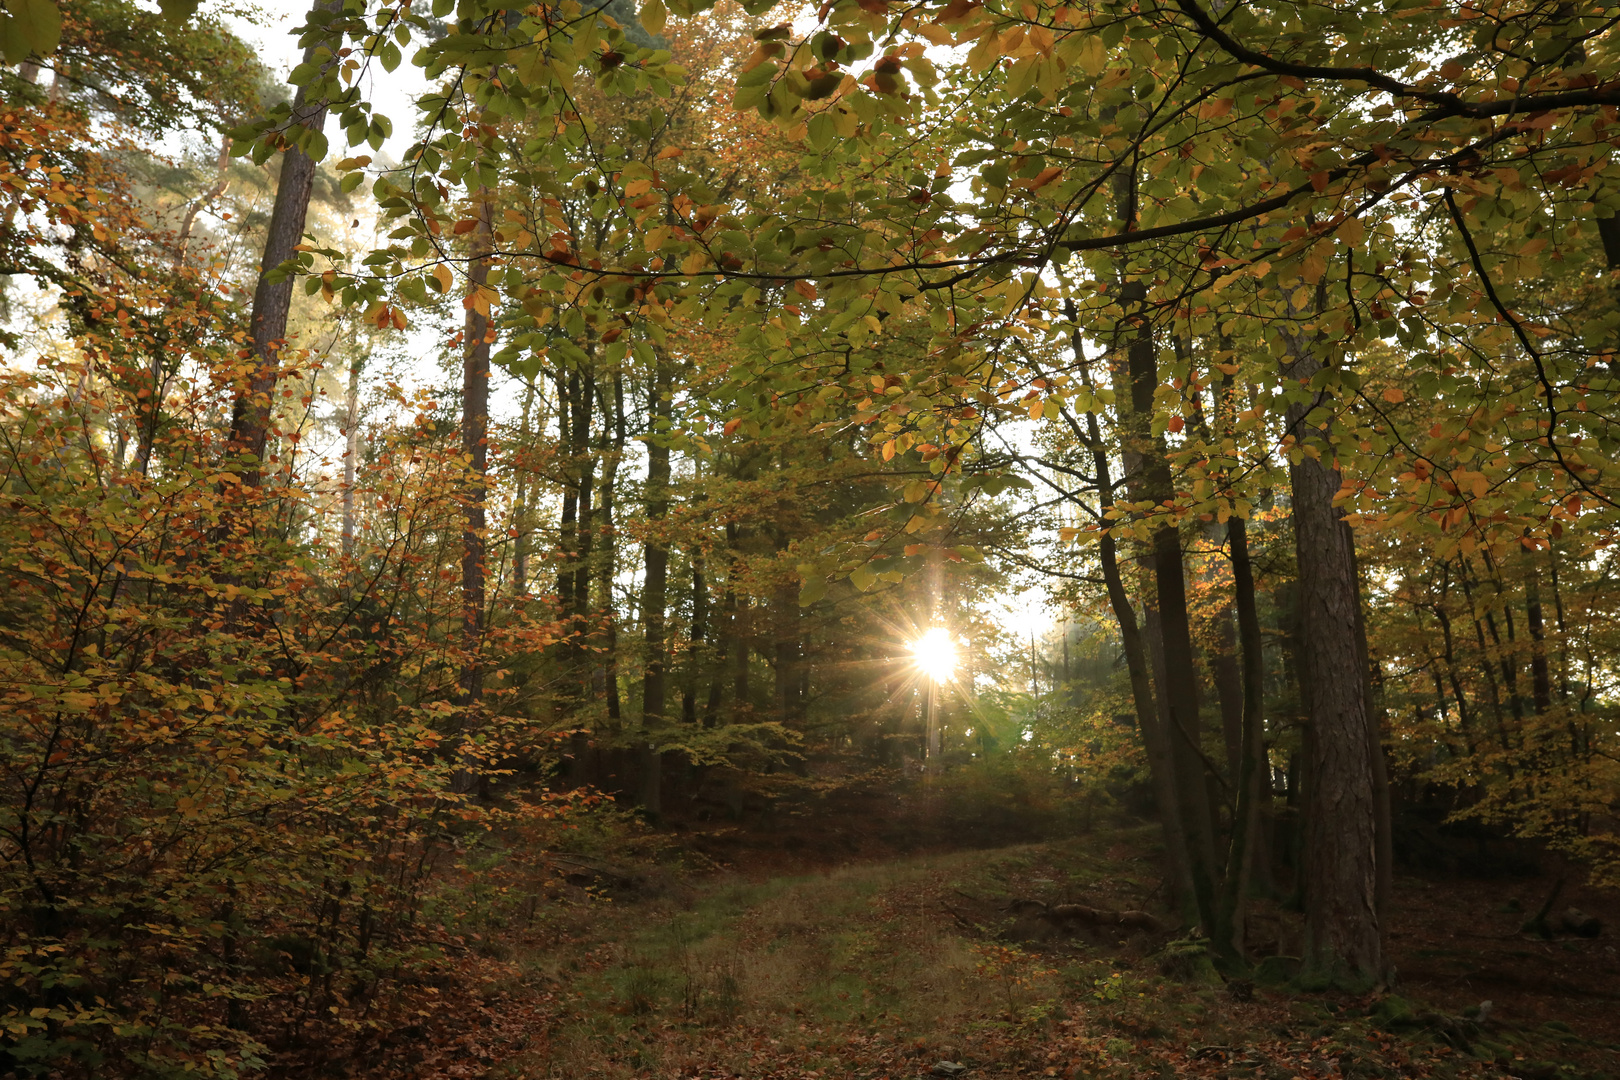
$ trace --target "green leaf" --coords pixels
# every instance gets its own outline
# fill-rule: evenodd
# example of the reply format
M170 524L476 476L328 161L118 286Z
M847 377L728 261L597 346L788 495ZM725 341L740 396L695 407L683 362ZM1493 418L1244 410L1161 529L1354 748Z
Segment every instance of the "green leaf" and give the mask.
M813 149L823 150L832 144L836 136L836 126L833 118L828 112L821 112L811 117L807 125L807 140Z
M640 11L640 21L644 29L651 35L655 37L662 34L667 21L667 10L662 0L647 0Z
M194 15L199 5L199 0L159 0L159 6L165 18L177 23L185 21Z
M30 52L42 57L54 52L60 42L61 32L61 13L52 0L4 0L11 17L4 20L5 28L0 34L0 43L4 48L8 63L21 63Z

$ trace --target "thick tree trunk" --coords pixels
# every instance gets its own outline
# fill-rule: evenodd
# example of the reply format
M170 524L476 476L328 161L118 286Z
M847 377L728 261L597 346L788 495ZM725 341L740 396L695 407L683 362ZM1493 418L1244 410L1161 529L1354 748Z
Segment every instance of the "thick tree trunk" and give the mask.
M273 394L281 365L280 353L285 341L294 279L271 282L267 275L295 255L295 246L302 242L317 162L293 145L284 151L250 317L250 331L255 364L245 390L234 402L228 451L242 460L240 478L243 486L256 487L262 480ZM294 98L292 117L294 124L317 132L323 128L328 102L308 103L301 87ZM341 9L341 0L317 0L312 11L333 12ZM303 63L310 63L316 58L316 45L304 50Z
M1305 453L1290 466L1299 584L1301 682L1309 715L1307 817L1303 883L1306 918L1305 976L1313 982L1368 986L1383 975L1378 897L1376 798L1369 743L1365 669L1358 644L1360 601L1352 534L1334 501L1341 485L1324 432L1304 427L1305 408L1297 406L1289 412L1289 429ZM1308 380L1321 366L1317 356L1300 348L1288 373L1293 380Z

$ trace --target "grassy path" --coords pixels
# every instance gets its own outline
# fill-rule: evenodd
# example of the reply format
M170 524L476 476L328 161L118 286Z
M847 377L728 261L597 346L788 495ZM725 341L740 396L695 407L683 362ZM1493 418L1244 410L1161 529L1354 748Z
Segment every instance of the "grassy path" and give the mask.
M1393 997L1346 1000L1223 984L1183 965L1164 934L1058 932L1033 904L1081 903L1113 909L1152 907L1151 830L1064 842L906 859L757 882L726 878L598 906L584 932L564 943L519 957L526 984L549 987L556 1005L545 1030L488 1074L501 1077L691 1080L893 1080L924 1076L939 1062L963 1063L971 1080L1034 1077L1168 1080L1175 1076L1292 1080L1296 1078L1517 1076L1530 1080L1607 1075L1555 1028L1529 1031L1470 1027Z

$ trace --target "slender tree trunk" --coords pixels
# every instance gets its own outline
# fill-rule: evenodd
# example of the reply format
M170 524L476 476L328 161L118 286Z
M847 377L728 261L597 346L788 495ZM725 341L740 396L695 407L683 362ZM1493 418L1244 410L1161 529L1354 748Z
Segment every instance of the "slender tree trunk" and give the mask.
M1242 770L1244 707L1243 681L1232 607L1227 604L1216 614L1216 627L1219 637L1216 648L1208 658L1213 673L1222 725L1222 734L1226 752L1227 774L1235 791L1239 785L1239 777Z
M574 603L573 618L578 646L579 676L587 685L591 680L588 665L586 640L590 633L591 583L595 536L597 451L601 445L591 446L592 416L597 394L595 374L587 372L581 379L581 395L578 402L583 412L575 418L575 459L578 464L577 479L577 521L576 546L572 566L574 577L572 592Z
M1261 822L1270 791L1270 773L1264 741L1264 656L1245 520L1234 514L1226 523L1233 577L1233 589L1242 662L1241 679L1242 707L1240 760L1234 775L1237 798L1227 859L1217 947L1233 958L1242 958L1246 951L1246 906L1254 869L1261 846Z
M732 601L731 627L733 694L733 722L744 723L753 719L750 679L750 662L752 627L751 598L736 587L741 565L739 549L740 531L734 523L728 523L726 529L728 544L732 552L728 582L728 596Z
M1215 926L1218 868L1215 858L1210 792L1202 747L1197 676L1187 608L1187 593L1179 528L1173 523L1159 523L1152 536L1152 558L1165 671L1157 690L1177 788L1200 927L1208 934ZM1124 372L1115 371L1116 387L1124 374L1129 393L1118 396L1129 404L1126 422L1125 468L1133 499L1163 508L1175 500L1174 484L1163 438L1151 435L1155 393L1158 387L1157 345L1144 282L1123 259L1118 268L1121 311L1115 329L1114 354L1122 353ZM1125 232L1137 227L1137 179L1134 166L1117 174L1114 181L1115 210Z
M216 181L210 188L196 198L189 201L186 205L176 237L176 264L184 260L197 215L206 206L214 202L224 194L229 185L229 177L231 138L223 137L216 161Z
M796 726L798 719L798 671L800 644L799 635L800 608L798 602L798 589L793 583L777 584L773 591L771 601L774 644L774 699L777 720L785 726ZM786 544L779 537L779 548Z
M1216 861L1209 785L1202 745L1196 661L1192 642L1180 529L1171 524L1162 524L1153 531L1151 553L1163 665L1160 693L1160 708L1174 769L1200 922L1206 933L1214 929L1219 868ZM1173 480L1162 439L1152 439L1149 433L1159 379L1152 328L1138 308L1146 298L1142 283L1128 280L1121 290L1128 317L1138 320L1125 349L1129 387L1131 437L1139 464L1132 482L1133 498L1162 507L1174 498Z
M1545 642L1545 632L1540 592L1539 574L1533 568L1529 574L1526 590L1526 612L1528 628L1532 639L1533 649L1531 662L1534 706L1537 714L1545 714L1550 710L1552 697L1550 671Z
M482 687L481 651L484 626L487 562L487 520L490 348L494 333L487 308L475 303L467 308L464 329L464 368L462 422L462 452L466 463L462 491L464 514L462 568L463 646L465 657L460 682L464 736L478 727ZM468 275L471 294L478 295L487 284L493 239L494 192L482 187L475 194L476 225L472 234ZM473 762L463 755L463 769L457 776L457 790L471 791Z
M1198 914L1190 861L1173 761L1154 695L1147 647L1121 570L1115 536L1108 528L1099 537L1099 554L1109 600L1119 628L1131 686L1134 711L1149 760L1149 771L1164 832L1170 883L1176 903L1188 923L1196 922ZM1098 489L1101 514L1106 520L1115 507L1111 462L1094 412L1085 413L1085 429L1065 407L1061 414L1077 440L1090 448ZM1083 367L1085 356L1078 329L1072 335L1073 356ZM1077 320L1077 308L1071 301L1066 308L1071 323Z
M574 609L573 591L574 579L572 562L577 540L578 505L575 478L576 463L569 458L573 451L574 401L579 395L579 377L577 371L564 373L560 368L555 377L558 401L559 446L563 457L563 493L559 519L558 544L558 566L555 591L557 595L559 614L566 618L570 617Z
M667 441L674 370L667 359L659 354L650 391L646 514L649 534L644 549L644 575L642 608L646 655L643 683L643 725L649 732L644 736L643 805L651 813L658 814L657 789L661 779L660 756L652 731L665 718L667 692L666 681L668 644L666 638L668 547L661 530L669 509L670 453Z
M1306 922L1305 972L1312 981L1368 985L1382 977L1381 933L1378 914L1375 786L1369 752L1365 673L1357 643L1360 602L1352 535L1334 501L1341 485L1325 431L1305 427L1306 409L1297 405L1289 411L1288 424L1296 444L1308 450L1290 468L1299 581L1301 682L1309 715L1307 813L1304 878ZM1307 348L1297 348L1288 375L1304 383L1321 368L1320 359Z
M627 438L622 373L614 372L612 414L607 413L607 402L604 395L604 425L613 431L611 450L605 463L601 505L604 549L600 564L598 609L602 614L606 639L604 658L606 703L608 719L616 723L622 719L622 705L619 676L617 621L613 590L617 569L616 556L618 548L614 516L617 472L622 461Z
M513 516L512 596L520 599L527 594L528 585L529 538L530 520L529 503L532 487L529 470L521 465L522 457L531 452L535 427L543 428L544 424L534 425L535 386L532 382L526 390L522 407L519 438L521 446L516 481Z
M697 694L698 676L702 668L703 651L706 643L708 615L708 588L706 579L704 554L700 546L694 543L690 552L692 583L691 603L692 615L689 634L688 660L684 677L682 703L682 721L687 724L695 724L697 720Z
M256 487L262 479L273 393L281 365L280 353L284 344L294 282L292 278L272 283L267 275L295 255L295 246L302 242L317 163L294 145L284 151L250 317L250 330L255 363L246 388L234 401L229 450L242 459L241 482L246 487ZM293 124L318 133L323 127L327 109L327 102L308 103L301 87L295 97L292 113ZM341 0L316 0L313 12L341 11ZM314 61L317 47L313 45L304 52L303 62Z
M359 401L361 377L365 359L364 353L358 353L350 365L345 397L345 443L341 538L344 558L352 557L355 545L356 522L355 499L355 486L357 471L357 461L360 445L359 428L360 424Z

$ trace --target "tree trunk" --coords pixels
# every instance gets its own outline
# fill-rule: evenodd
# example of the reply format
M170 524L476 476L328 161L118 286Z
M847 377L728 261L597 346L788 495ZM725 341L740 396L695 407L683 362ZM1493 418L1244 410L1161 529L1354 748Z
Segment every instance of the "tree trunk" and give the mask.
M577 537L578 501L574 477L575 463L568 458L573 450L574 400L579 395L579 376L577 371L566 373L559 369L555 378L558 400L559 450L563 460L563 490L558 529L558 565L555 590L557 595L559 616L570 617L574 609L573 591L574 579L572 564Z
M477 728L482 686L481 654L486 586L486 516L489 415L490 346L494 335L487 308L481 310L476 303L467 309L464 328L464 370L462 412L462 452L467 463L462 486L464 517L462 575L463 668L460 681L463 738ZM474 295L483 289L488 278L493 237L494 192L480 186L475 195L476 224L470 242L469 284ZM471 791L474 763L463 754L463 767L457 778L457 790Z
M295 146L289 146L284 152L249 322L255 364L246 389L234 402L228 452L241 458L240 481L248 488L261 483L273 395L280 366L280 353L284 344L294 282L291 277L272 283L267 275L295 255L295 246L302 242L317 162ZM303 87L294 96L292 123L318 133L323 127L327 109L327 102L307 103ZM333 12L341 10L341 0L317 0L312 11ZM304 51L303 63L315 60L317 46L313 45Z
M750 661L752 618L750 598L736 587L741 565L738 549L739 531L734 523L728 523L726 529L728 544L732 551L730 571L728 578L728 596L733 599L730 636L732 646L733 706L733 722L743 723L752 720L752 695L750 683Z
M516 489L514 498L513 523L512 593L519 600L526 595L528 584L529 535L529 504L532 488L528 469L520 466L517 470ZM536 395L535 386L531 382L525 393L520 420L520 459L530 451L535 427L544 425L533 425L533 413Z
M1383 971L1377 895L1377 850L1374 778L1369 754L1365 672L1357 643L1360 601L1352 534L1333 502L1341 486L1325 431L1305 428L1306 409L1297 405L1289 410L1289 429L1304 452L1290 467L1299 585L1301 683L1309 717L1304 894L1306 918L1305 973L1310 981L1365 987L1380 979ZM1320 360L1307 349L1296 349L1288 377L1305 382L1321 368Z
M689 636L689 647L682 694L682 721L687 724L695 724L697 720L697 695L698 675L702 668L703 651L707 634L708 600L704 556L700 546L694 544L690 552L692 583L691 603L692 615Z
M1176 904L1189 924L1197 920L1197 906L1174 766L1153 691L1148 650L1119 565L1117 542L1111 529L1104 529L1099 539L1099 554L1110 604L1120 631L1131 686L1134 711L1149 761L1149 770L1164 833L1170 883ZM1085 430L1066 407L1060 413L1078 441L1090 448L1098 489L1100 511L1105 521L1116 506L1110 460L1095 413L1085 413ZM1085 356L1078 329L1071 335L1074 357L1083 367ZM1077 309L1071 300L1066 307L1071 323L1077 319Z
M604 394L604 427L612 429L612 444L604 465L601 505L604 551L600 560L597 607L603 621L605 638L604 663L607 718L616 723L622 719L622 704L619 680L617 622L613 591L617 568L617 540L614 517L617 471L622 460L627 437L622 374L615 372L613 378L613 397L611 414Z
M1241 656L1241 683L1242 705L1240 760L1234 775L1237 798L1227 859L1217 947L1232 959L1242 958L1246 951L1246 905L1260 846L1262 815L1270 793L1270 773L1264 741L1264 665L1263 648L1245 520L1235 514L1228 519L1227 528Z
M352 557L355 544L356 520L354 491L357 469L357 458L360 445L359 432L359 400L360 382L365 356L362 352L351 362L345 398L345 430L346 448L344 456L344 471L341 533L344 558Z
M666 635L668 544L661 531L669 509L670 451L667 443L673 370L667 359L659 354L649 392L649 437L647 441L648 464L645 511L648 522L648 537L644 549L644 575L642 609L646 654L643 684L643 744L643 806L652 814L659 812L661 762L653 731L665 717L667 692L666 682L668 645Z
M1215 927L1217 886L1220 870L1215 859L1209 783L1202 747L1197 672L1192 642L1180 532L1174 524L1161 524L1153 531L1151 554L1163 665L1162 677L1158 682L1160 713L1173 766L1200 925L1207 934ZM1124 349L1129 390L1128 430L1131 443L1127 457L1133 499L1162 507L1174 499L1174 485L1163 440L1150 437L1155 395L1159 380L1152 328L1139 308L1146 296L1142 283L1127 280L1120 291L1126 314L1121 326L1135 320Z

